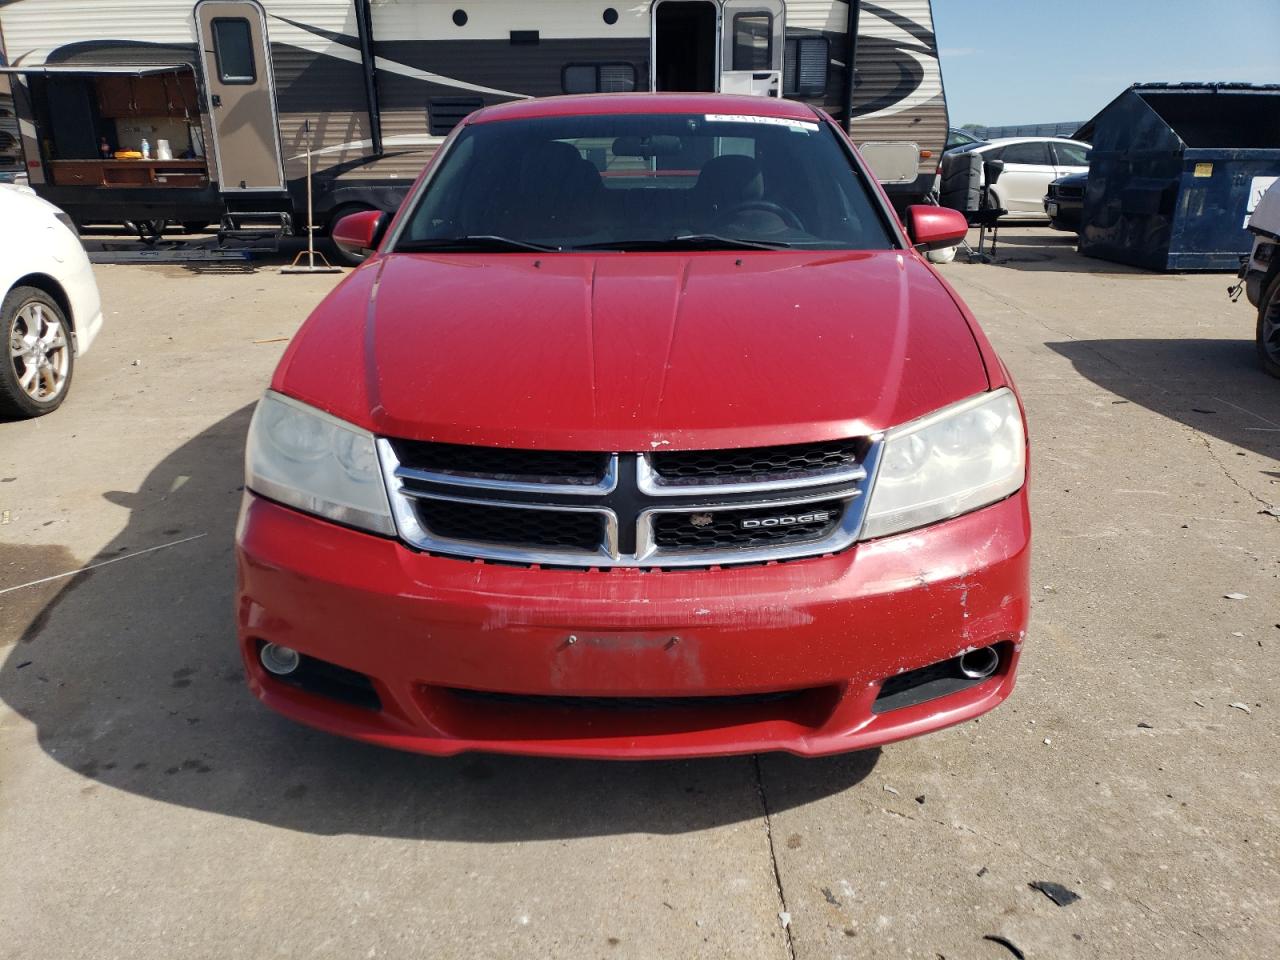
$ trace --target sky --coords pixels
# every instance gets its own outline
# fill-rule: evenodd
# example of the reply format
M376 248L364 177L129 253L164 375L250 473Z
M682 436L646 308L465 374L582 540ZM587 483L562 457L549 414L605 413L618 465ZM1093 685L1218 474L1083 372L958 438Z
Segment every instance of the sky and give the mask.
M1131 83L1159 81L1239 81L1280 84L1280 0L931 0L951 126L971 123L994 125L1087 120Z

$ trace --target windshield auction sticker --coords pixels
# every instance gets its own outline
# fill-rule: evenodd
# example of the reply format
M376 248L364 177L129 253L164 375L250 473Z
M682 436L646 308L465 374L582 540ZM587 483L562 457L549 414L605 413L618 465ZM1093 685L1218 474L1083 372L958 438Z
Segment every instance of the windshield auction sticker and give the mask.
M709 122L748 123L780 126L817 131L818 127L817 122L780 117L771 117L751 115L731 115L707 114L704 119Z

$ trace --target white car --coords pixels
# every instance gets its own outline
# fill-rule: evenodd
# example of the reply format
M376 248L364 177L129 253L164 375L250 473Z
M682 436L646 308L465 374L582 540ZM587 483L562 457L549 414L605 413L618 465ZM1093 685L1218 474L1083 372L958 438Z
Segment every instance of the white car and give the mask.
M67 215L26 188L0 184L0 325L8 345L0 371L0 419L28 418L50 413L63 402L70 386L76 357L87 351L103 324L99 294L88 258Z
M1255 178L1255 189L1264 191L1256 201L1251 197L1250 204L1255 205L1247 226L1255 237L1250 259L1240 268L1249 302L1257 307L1256 343L1258 356L1263 367L1270 375L1280 378L1280 179L1273 180L1268 187L1264 178Z
M1003 171L992 188L998 206L1009 211L1009 216L1045 218L1043 202L1049 184L1055 179L1070 174L1088 172L1090 144L1061 138L1041 137L999 138L959 150L970 150L981 155L984 160L1001 160L1004 165Z

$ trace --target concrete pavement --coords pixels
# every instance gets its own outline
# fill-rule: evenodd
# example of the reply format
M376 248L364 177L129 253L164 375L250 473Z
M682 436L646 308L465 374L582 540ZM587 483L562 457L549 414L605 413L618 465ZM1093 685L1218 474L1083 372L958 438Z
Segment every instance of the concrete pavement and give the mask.
M1275 719L1280 640L1280 521L1259 511L1280 504L1280 387L1252 361L1253 311L1226 299L1224 276L1155 276L1078 257L1066 236L1040 228L1005 228L994 266L958 262L938 268L965 296L1016 377L1028 407L1034 443L1035 614L1015 697L979 722L875 752L811 762L783 756L658 764L554 762L486 756L436 760L368 748L300 728L260 708L243 687L231 623L231 547L247 418L288 338L335 277L280 277L273 268L98 267L109 323L60 412L37 422L0 424L0 590L56 576L0 595L0 949L5 958L516 957L1009 958L1000 936L1032 958L1280 956L1280 736ZM1060 907L1029 883L1062 883L1082 899Z

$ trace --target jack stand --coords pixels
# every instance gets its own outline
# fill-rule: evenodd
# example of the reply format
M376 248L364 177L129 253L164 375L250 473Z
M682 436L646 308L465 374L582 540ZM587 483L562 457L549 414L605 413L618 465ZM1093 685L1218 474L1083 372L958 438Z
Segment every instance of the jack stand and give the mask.
M994 262L998 232L998 225L994 223L989 224L984 221L980 226L978 247L976 252L966 241L963 245L968 255L968 262L973 263L990 264ZM986 252L986 239L989 226L991 231L990 253Z
M307 216L308 245L306 251L300 251L289 266L281 269L281 274L336 274L344 272L340 268L332 265L322 253L317 253L314 244L315 227L313 213L311 148L308 142L306 153ZM304 122L304 135L309 136L309 120ZM300 263L305 254L308 263L304 266ZM317 265L316 260L317 256L323 265Z

